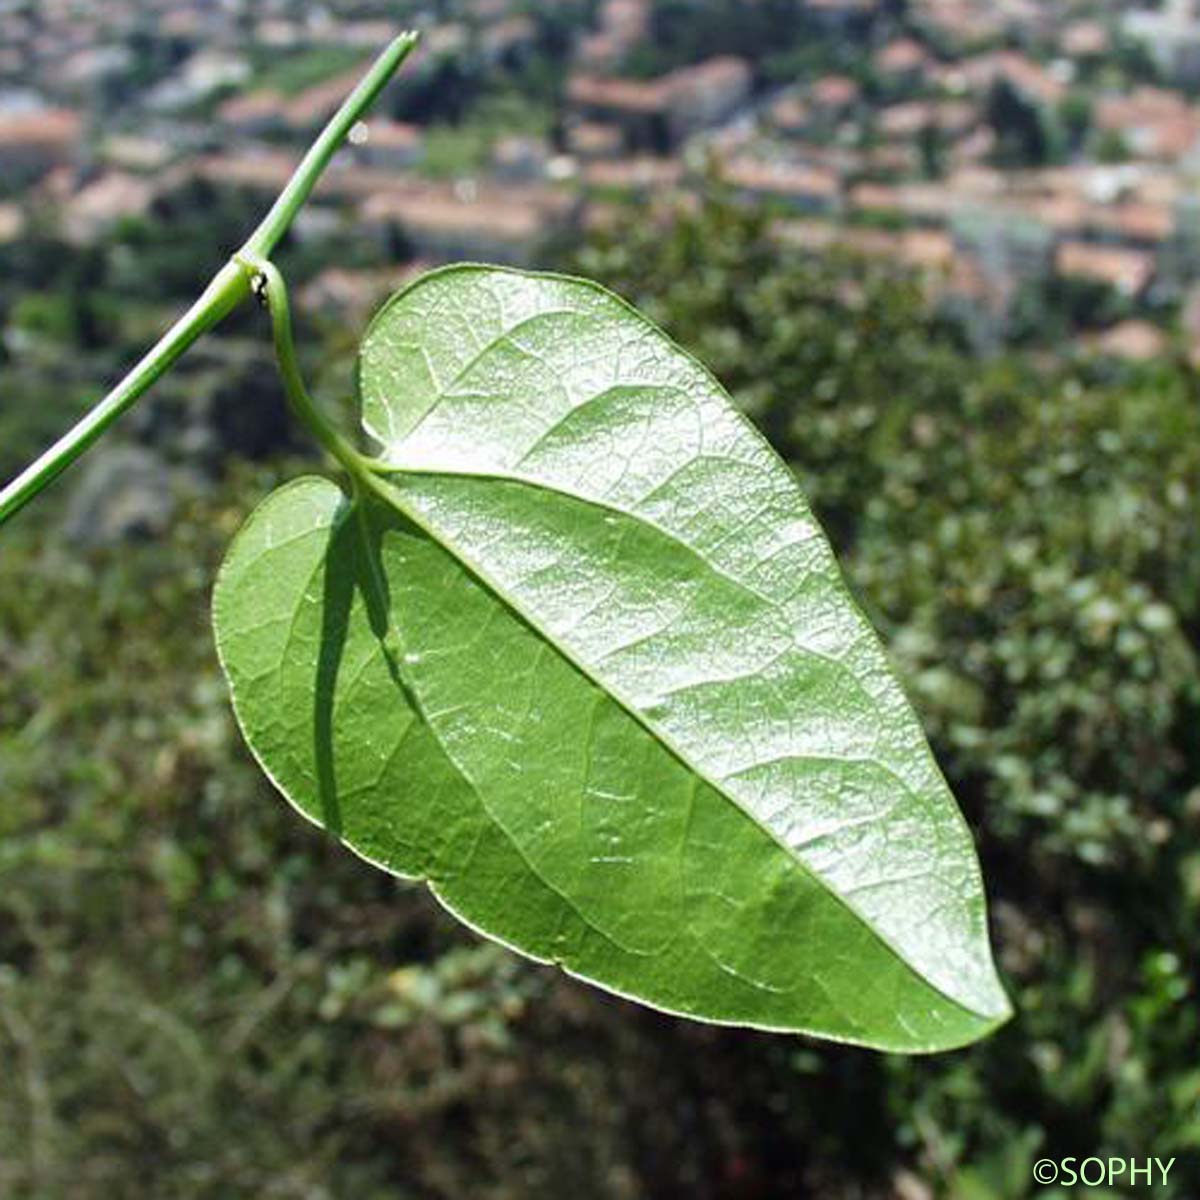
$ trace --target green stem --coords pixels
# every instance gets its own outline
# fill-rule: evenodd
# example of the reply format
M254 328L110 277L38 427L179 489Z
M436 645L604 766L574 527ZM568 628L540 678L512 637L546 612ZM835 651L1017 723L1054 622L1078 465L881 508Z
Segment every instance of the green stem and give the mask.
M251 261L264 261L288 228L337 148L416 44L419 35L409 32L398 37L385 49L315 141L261 223L246 242L243 251L222 268L191 307L117 385L73 427L0 491L0 526L29 502L90 447L199 337L213 327L250 294Z
M313 188L318 178L351 129L375 99L417 43L419 36L415 31L398 35L381 54L367 73L330 121L310 148L290 180L258 227L242 247L245 254L268 258Z
M39 493L80 456L159 378L164 374L195 340L214 326L249 294L248 280L243 268L230 261L219 271L199 298L120 382L74 426L0 491L0 525L6 521Z
M312 433L325 450L342 465L355 480L361 479L365 468L365 460L351 444L330 425L314 403L303 381L293 338L289 299L285 281L277 267L264 257L243 249L236 257L253 275L255 287L261 286L271 320L273 339L278 364L287 397L294 414Z

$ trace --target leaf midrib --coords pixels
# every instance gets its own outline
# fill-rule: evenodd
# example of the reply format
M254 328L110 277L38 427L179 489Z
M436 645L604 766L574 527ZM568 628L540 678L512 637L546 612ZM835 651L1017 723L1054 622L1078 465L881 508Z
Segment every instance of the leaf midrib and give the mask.
M480 479L529 486L560 498L590 506L626 518L651 530L690 556L702 561L706 569L731 586L778 611L780 603L706 559L698 549L653 519L607 500L567 492L544 481L516 473L435 467L400 467L390 464L386 470L393 475L453 479ZM789 760L870 763L889 775L907 796L915 797L913 786L887 764L873 756L825 755L795 753L759 761L737 770L715 782L701 772L695 772L725 795L720 783L772 763ZM824 652L794 640L787 649L798 651L847 676L866 697L871 699L858 676L844 663ZM496 592L508 607L534 628L541 637L559 648L559 640L524 615L523 609L499 587L484 579L490 589ZM626 704L607 683L599 681L591 670L580 667L589 679L603 692L619 700L623 708L639 711L632 703ZM647 718L641 722L655 737L664 742L689 770L695 770L682 752L675 749L667 737L649 724ZM702 681L704 685L738 683L751 676L743 675ZM608 652L607 657L622 653L644 640L640 638ZM456 557L482 579L483 575L455 550ZM451 550L450 541L441 534L430 534ZM564 651L564 656L574 663L575 659ZM753 814L747 813L751 820L758 822ZM727 799L741 807L732 796Z
M628 519L650 530L689 555L703 560L706 568L730 586L775 609L779 608L780 602L730 574L718 565L705 558L697 548L652 518L604 498L569 492L544 480L518 472L495 469L479 470L464 467L426 466L380 462L376 464L379 475L388 475L454 479L474 479L516 484L542 491L559 498L587 505ZM858 681L842 663L821 651L797 643L798 648L832 666L846 672Z

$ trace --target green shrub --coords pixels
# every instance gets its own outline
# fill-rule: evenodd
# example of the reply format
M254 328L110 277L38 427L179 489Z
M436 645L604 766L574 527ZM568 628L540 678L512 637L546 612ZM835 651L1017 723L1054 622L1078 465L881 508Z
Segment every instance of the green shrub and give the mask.
M1035 369L1020 358L979 367L909 281L878 265L806 258L777 246L758 217L718 204L662 228L624 228L579 251L583 267L631 297L705 356L792 463L841 547L852 583L884 630L982 846L1001 955L1019 1015L988 1043L934 1060L894 1058L672 1020L622 1003L480 942L443 915L423 890L387 880L293 818L240 746L218 678L206 619L212 569L245 511L291 466L243 467L178 510L169 539L80 554L60 550L50 503L5 529L0 609L0 1192L6 1196L593 1197L894 1196L906 1171L939 1196L1008 1199L1034 1194L1030 1165L1042 1155L1175 1155L1166 1198L1200 1192L1200 1078L1195 964L1200 956L1200 530L1200 414L1191 377L1172 365L1109 381Z
M936 1063L891 1061L888 1070L897 1153L915 1152L923 1174L956 1195L1015 1197L1031 1191L1030 1166L1042 1154L1179 1155L1172 1181L1185 1196L1200 1180L1200 1075L1190 1049L1197 1031L1195 964L1200 943L1200 535L1200 413L1190 372L1161 365L1117 383L1092 383L1015 359L983 367L962 356L952 331L938 326L912 283L879 264L803 259L774 247L760 219L717 204L668 233L623 228L579 255L589 272L646 305L688 344L699 345L790 461L844 553L850 579L889 641L956 791L979 834L1004 963L1016 995L1018 1018L989 1043ZM840 1155L851 1162L855 1136L848 1130Z

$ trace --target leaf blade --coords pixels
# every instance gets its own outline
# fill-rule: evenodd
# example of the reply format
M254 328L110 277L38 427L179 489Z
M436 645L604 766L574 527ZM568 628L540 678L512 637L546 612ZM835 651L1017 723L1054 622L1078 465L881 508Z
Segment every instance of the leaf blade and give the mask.
M442 471L524 481L640 520L665 537L689 546L717 567L719 576L774 604L799 647L816 655L843 658L858 679L886 681L875 697L914 752L891 754L913 778L912 792L937 797L950 819L944 832L960 862L975 864L970 839L871 629L841 584L831 551L787 469L734 408L710 374L624 303L587 281L470 266L429 275L386 305L364 337L360 374L367 431L382 435L379 413L389 413L384 458L411 478ZM554 598L547 590L522 598L498 573L521 555L515 548L485 563L479 546L495 533L477 496L457 506L471 517L455 533L478 564L526 614L553 612ZM985 952L964 954L931 977L950 995L962 978L972 978L975 1003L1006 1010ZM421 346L435 390L414 407L409 381L391 367L390 351L412 338ZM714 621L697 633L701 647L676 656L683 677L693 668L704 644L727 636L738 649L757 628L742 602L724 630ZM653 692L670 665L659 641L643 666ZM427 493L415 506L444 527L456 516ZM609 653L605 646L575 645L573 657L584 665ZM880 894L868 917L887 924L890 899ZM679 747L687 758L702 755L707 734ZM562 622L545 630L572 648L571 631ZM758 640L768 649L788 639L776 627ZM892 933L902 947L917 937L911 924ZM971 921L976 949L986 936L978 913ZM652 551L639 559L643 571L655 565ZM430 327L443 331L433 342L420 337ZM526 520L517 540L528 542L532 526ZM570 537L557 541L559 556L570 551ZM763 665L736 663L748 676ZM980 886L976 868L962 884ZM713 739L723 746L731 741L728 730ZM604 674L623 685L609 663ZM613 452L633 441L634 453ZM509 511L509 528L521 524ZM897 862L895 877L909 873Z
M378 590L371 636L391 646L395 673L380 723L393 729L403 709L437 741L444 780L468 780L474 801L449 784L434 791L446 819L475 811L475 844L490 846L471 871L444 849L419 862L392 853L389 869L429 877L437 895L472 925L611 989L678 1012L901 1049L934 1049L974 1039L1008 1015L987 951L981 888L969 836L874 640L837 579L830 552L787 472L739 419L712 379L664 338L610 297L575 282L468 267L468 282L485 284L481 303L462 288L464 268L427 277L384 309L364 341L362 387L367 428L386 437L391 473L377 496L355 506L366 536L352 569L344 552L333 566ZM883 712L926 787L934 834L957 869L943 879L926 871L928 820L907 814L886 830L892 783L880 771L870 688L856 706L845 698L866 679L903 713ZM373 812L419 802L425 766L357 794L345 771L379 751L365 718L333 717L328 734L342 740L331 786ZM826 641L839 632L811 619L829 609L831 589L843 638L850 628L855 670L839 672L789 634L797 613ZM736 453L697 489L694 443L683 434L724 437ZM218 587L218 637L228 634L254 586ZM596 455L638 427L648 463ZM792 612L772 601L781 559L801 583ZM238 702L234 706L253 746L272 702ZM302 808L322 775L311 768L280 783ZM761 557L762 535L776 540L767 573L748 571L747 545ZM761 534L730 520L747 497L761 510ZM952 910L961 926L949 939L924 914ZM565 769L582 742L600 778ZM792 796L784 824L772 830L766 817L780 795ZM369 837L342 830L343 839L377 861ZM453 293L411 304L415 291L448 283ZM906 839L880 862L879 845L899 828ZM868 747L848 784L845 750ZM547 373L568 382L554 395L538 390ZM523 713L509 712L507 692L523 689ZM241 536L230 562L269 553L248 550ZM310 661L292 667L313 691ZM387 328L408 296L403 329ZM539 706L527 675L554 701ZM899 895L908 925L891 918ZM291 703L302 704L305 686L290 687ZM471 636L476 627L492 630L483 646ZM770 734L787 755L764 752ZM758 745L739 763L729 753Z

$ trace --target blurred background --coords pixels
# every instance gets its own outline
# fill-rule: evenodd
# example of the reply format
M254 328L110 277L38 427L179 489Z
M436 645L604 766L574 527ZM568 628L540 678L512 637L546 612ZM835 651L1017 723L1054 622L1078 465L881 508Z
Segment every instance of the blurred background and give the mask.
M276 257L290 279L311 387L352 428L354 344L373 305L429 264L465 257L585 272L628 296L707 362L793 468L835 541L852 587L883 632L981 847L999 957L1018 1015L997 1036L970 1050L919 1060L685 1023L607 996L481 941L443 913L423 888L395 883L293 816L253 765L235 730L213 651L207 611L215 564L253 503L317 457L284 412L262 313L248 305L205 341L94 452L0 538L0 1195L18 1197L782 1198L1004 1199L1038 1194L1030 1168L1043 1155L1176 1157L1163 1198L1200 1195L1200 520L1200 13L1186 0L1139 8L1112 0L454 0L425 4L273 0L0 0L0 479L11 476L117 378L240 243L366 62L401 26L422 27L425 43L358 130Z

